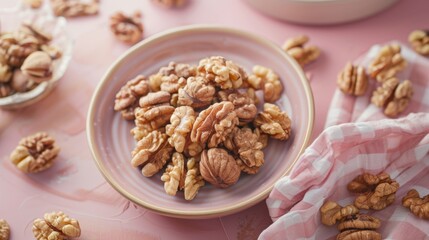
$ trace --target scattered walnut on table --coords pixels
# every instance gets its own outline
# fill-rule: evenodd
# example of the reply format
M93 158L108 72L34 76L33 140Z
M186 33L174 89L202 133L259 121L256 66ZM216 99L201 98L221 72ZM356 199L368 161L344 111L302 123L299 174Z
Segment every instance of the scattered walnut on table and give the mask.
M151 1L158 5L163 7L170 8L174 8L181 7L185 5L187 1L185 0L153 0Z
M74 17L94 15L98 14L99 10L99 0L93 0L89 2L84 2L80 0L50 0L51 6L53 13L57 16L62 16L68 18Z
M212 83L221 88L222 89L236 89L242 86L244 80L246 82L247 76L242 68L233 62L224 58L220 56L213 56L208 58L202 59L199 63L197 69L200 75L204 77L204 80L208 83Z
M381 234L373 230L357 229L354 229L350 230L346 230L338 234L336 238L338 240L381 240L382 238Z
M375 78L378 82L383 83L388 79L394 77L398 72L402 70L407 66L407 62L401 54L401 49L400 45L396 44L389 44L391 45L386 45L381 48L378 54L375 58L370 64L368 68L369 73L371 77Z
M138 141L136 146L132 153L132 158L131 163L133 167L137 167L142 166L142 174L146 177L150 177L157 173L166 164L170 157L173 151L173 147L171 147L167 140L168 136L165 134L155 130L145 135L142 139Z
M395 117L399 114L403 112L409 104L413 95L413 88L411 83L409 80L405 80L401 84L397 78L388 79L380 86L374 91L372 96L371 101L375 105L379 107L384 108L384 114L389 117Z
M200 169L201 174L204 179L216 187L223 188L229 187L237 182L240 176L240 169L235 160L226 150L219 148L211 148L211 149L203 151L201 156Z
M349 239L353 239L370 240L377 239L381 240L381 234L376 231L381 225L380 219L364 214L355 214L347 216L340 220L340 222L336 228L341 232L337 235L337 239L343 239L341 240Z
M220 143L224 141L226 137L230 134L238 123L238 119L234 110L234 106L231 102L225 101L224 102L216 103L212 105L208 108L200 112L194 123L191 133L191 138L192 142L197 142L201 144L208 143L208 148L216 147Z
M35 238L39 240L47 240L45 239L54 240L62 240L79 237L81 235L81 231L79 223L76 219L70 217L63 213L64 212L58 211L60 212L53 212L44 214L44 218L42 219L39 218L34 220L32 230Z
M411 32L408 38L408 40L411 45L416 52L422 55L429 56L429 35L428 31L418 30L414 30L416 31Z
M252 70L253 74L249 76L247 81L250 86L255 89L263 89L264 93L264 98L265 102L273 103L279 99L283 90L283 87L279 77L272 69L268 68L259 65L255 65Z
M184 88L179 89L178 94L178 99L177 104L180 106L189 106L197 109L205 107L211 104L215 94L215 89L213 86L206 83L205 82L202 77L189 77L186 84Z
M354 65L350 63L347 63L344 69L338 74L337 83L338 87L342 92L347 94L356 96L360 96L365 94L368 86L368 79L364 67Z
M423 197L420 197L419 193L414 189L409 190L406 195L402 200L402 205L407 208L409 208L412 213L416 216L423 219L429 220L429 194Z
M375 176L368 173L363 174L358 176L348 185L348 190L360 194L355 200L354 205L361 209L366 209L381 210L385 208L394 202L396 192L399 188L399 184L395 180L391 179L389 175L385 173L382 173Z
M335 202L331 201L328 201L324 203L320 209L321 219L321 221L324 225L331 226L335 224L342 219L348 216L358 214L360 210L353 205L348 205L344 207L343 207Z
M49 168L53 165L54 161L60 150L60 148L55 144L55 140L46 133L44 132L39 132L24 138L20 141L18 146L14 149L10 156L12 163L17 166L17 168L26 173L36 173L45 170Z
M110 18L110 28L113 33L119 40L128 44L134 44L142 39L144 28L141 19L141 12L137 11L129 16L121 12L117 12L113 14Z
M138 108L139 100L140 98L148 94L150 90L149 81L142 75L138 75L138 76L130 80L123 86L121 88L115 97L115 101L114 110L121 112L123 118L127 120L134 120L135 118L134 111L137 106Z
M182 106L176 108L170 118L170 123L166 127L166 133L170 136L168 140L171 146L173 146L177 152L181 153L185 150L185 146L195 120L195 115L196 115L194 111L191 107L187 106Z
M6 220L2 219L0 219L0 240L9 240L10 233L10 229L9 225Z
M270 137L281 140L287 140L291 133L291 120L285 112L282 112L280 108L276 105L268 103L264 103L264 111L259 113L253 122L255 126L260 127L261 131L269 135Z
M304 45L309 41L308 37L304 35L302 35L286 40L282 48L291 56L302 66L303 66L311 62L316 60L320 55L320 50L318 47L314 46L309 46L305 47Z

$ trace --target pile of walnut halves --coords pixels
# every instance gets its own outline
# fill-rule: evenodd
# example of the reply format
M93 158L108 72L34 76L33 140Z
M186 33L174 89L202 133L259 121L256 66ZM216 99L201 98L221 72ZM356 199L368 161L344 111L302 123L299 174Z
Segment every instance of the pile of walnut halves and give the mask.
M120 112L125 119L135 121L135 127L131 132L137 142L136 146L132 153L132 166L141 168L142 174L149 178L166 167L161 179L168 195L176 195L177 191L183 190L185 199L192 200L206 181L217 187L224 188L236 183L242 172L255 175L264 163L264 154L262 150L268 145L268 137L280 140L287 140L291 132L291 121L286 113L273 103L280 98L283 87L278 75L270 69L260 66L255 66L250 76L238 65L220 56L214 56L200 60L198 66L172 62L167 66L160 69L158 73L149 77L139 76L127 82L117 94L114 109ZM259 100L256 92L260 90L264 94L263 112L258 112L257 105L263 103Z
M407 61L401 54L401 47L397 44L390 44L382 47L368 67L368 75L364 68L364 67L348 63L346 66L338 75L337 82L338 87L343 93L354 96L360 96L365 95L369 84L369 77L373 78L379 85L372 94L371 101L375 106L382 108L385 115L389 117L395 117L404 111L409 104L413 95L413 88L410 80L401 81L396 77L397 73L405 69L407 65Z
M15 93L26 92L32 90L39 84L44 81L48 81L52 78L53 70L53 60L60 58L62 54L60 50L50 44L52 36L36 26L29 24L23 24L18 30L11 32L5 32L0 34L0 97L6 97Z

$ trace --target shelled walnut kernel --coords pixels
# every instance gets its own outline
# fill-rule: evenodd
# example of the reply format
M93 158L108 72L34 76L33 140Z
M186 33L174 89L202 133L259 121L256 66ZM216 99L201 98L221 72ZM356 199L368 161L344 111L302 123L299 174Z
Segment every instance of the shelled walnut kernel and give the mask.
M95 15L98 14L99 10L99 0L92 0L88 2L84 2L81 0L50 0L51 6L53 13L57 16L62 16L68 18L83 16Z
M409 104L414 93L412 85L410 81L405 79L401 84L397 78L391 78L387 80L372 93L371 102L378 107L384 108L384 114L389 117L395 117L399 114L403 112Z
M370 64L368 68L369 73L371 77L375 78L378 82L383 83L387 80L395 76L398 72L402 70L407 66L407 62L401 54L401 49L400 45L396 44L389 44L391 45L386 45L382 47L375 58Z
M134 44L142 39L144 29L141 20L141 12L137 11L129 16L121 12L117 12L113 14L110 18L110 28L113 33L116 37L118 39L128 44Z
M342 92L350 95L359 96L364 95L367 89L368 83L368 79L364 68L360 66L356 66L350 63L347 63L344 69L338 74L337 83L338 87Z
M402 200L402 204L404 207L409 208L412 213L418 217L424 219L429 220L429 194L421 198L419 194L415 189L411 189Z
M316 60L320 55L320 50L317 46L312 46L304 47L304 46L309 40L308 36L303 35L302 35L286 40L284 44L283 45L283 50L284 50L291 56L302 66L303 66L311 62Z
M55 140L46 133L44 132L39 132L35 134L24 138L20 141L18 146L14 149L10 156L12 163L17 166L17 168L26 173L36 173L45 170L49 168L53 165L54 161L60 150L60 148L55 144Z
M42 219L39 218L34 220L32 230L35 238L39 240L43 240L47 239L51 240L62 240L79 237L81 233L81 228L80 230L79 222L75 219L71 218L62 212L60 211L58 212L53 212L44 214L44 218Z
M422 55L429 56L429 36L428 31L418 30L414 30L416 31L411 32L409 36L408 40L413 48L416 52Z
M9 240L10 233L10 229L9 225L6 220L2 219L0 219L0 240Z

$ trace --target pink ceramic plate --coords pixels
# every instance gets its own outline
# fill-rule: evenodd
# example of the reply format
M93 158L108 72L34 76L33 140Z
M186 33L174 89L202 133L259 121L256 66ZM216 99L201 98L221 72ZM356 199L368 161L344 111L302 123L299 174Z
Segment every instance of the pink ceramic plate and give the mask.
M207 218L231 214L249 207L266 198L276 181L287 173L307 145L312 131L314 114L312 93L304 74L296 62L277 46L268 41L256 36L236 30L221 27L207 26L192 26L172 30L150 37L133 47L110 67L94 93L90 107L87 122L88 141L99 169L109 183L126 198L141 206L164 215L183 218ZM172 61L197 64L198 60L213 55L220 55L232 60L244 67L249 74L252 67L257 64L269 67L279 74L285 87L283 94L277 104L292 117L292 136L287 142L271 141L265 152L265 164L257 175L249 176L243 174L237 184L225 189L218 189L208 184L201 189L193 201L185 201L181 192L175 197L165 194L159 174L151 178L144 177L139 170L130 165L131 152L135 145L133 138L129 133L134 123L123 120L120 115L112 110L116 93L126 81L139 74L149 75L155 73L161 67Z

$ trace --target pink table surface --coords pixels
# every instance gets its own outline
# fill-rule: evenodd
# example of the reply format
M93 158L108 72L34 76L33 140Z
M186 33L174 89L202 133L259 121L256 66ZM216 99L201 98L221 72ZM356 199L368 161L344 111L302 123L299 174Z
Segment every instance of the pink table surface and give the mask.
M123 0L101 0L101 12L98 16L75 19L71 19L68 24L68 30L74 41L73 58L64 76L55 90L48 97L37 104L15 112L0 111L0 218L7 219L11 227L11 239L31 239L32 235L31 228L33 220L49 211L62 210L80 221L82 229L82 239L256 239L260 232L271 223L265 203L261 202L252 208L230 216L206 220L183 220L160 216L133 205L114 190L104 179L95 166L86 140L85 123L90 99L96 86L111 63L127 50L128 46L120 43L112 35L108 27L108 16L118 9L128 12L138 9L142 11L146 37L173 27L191 24L217 24L242 29L265 37L280 45L285 39L303 33L309 35L313 44L319 46L323 52L320 58L314 63L304 69L309 75L314 94L316 114L313 139L319 135L323 128L331 97L334 92L337 72L345 65L346 61L355 59L369 48L372 44L396 40L406 43L409 32L418 28L429 29L429 0L416 0L400 1L392 7L376 16L357 22L341 25L320 27L296 25L272 19L253 10L242 1L221 0L213 1L194 0L185 8L178 10L163 9L153 5L149 1ZM62 149L57 162L52 169L38 174L25 175L16 169L9 161L8 156L21 138L40 130L46 131L53 135ZM9 6L16 1L0 0L0 7Z

